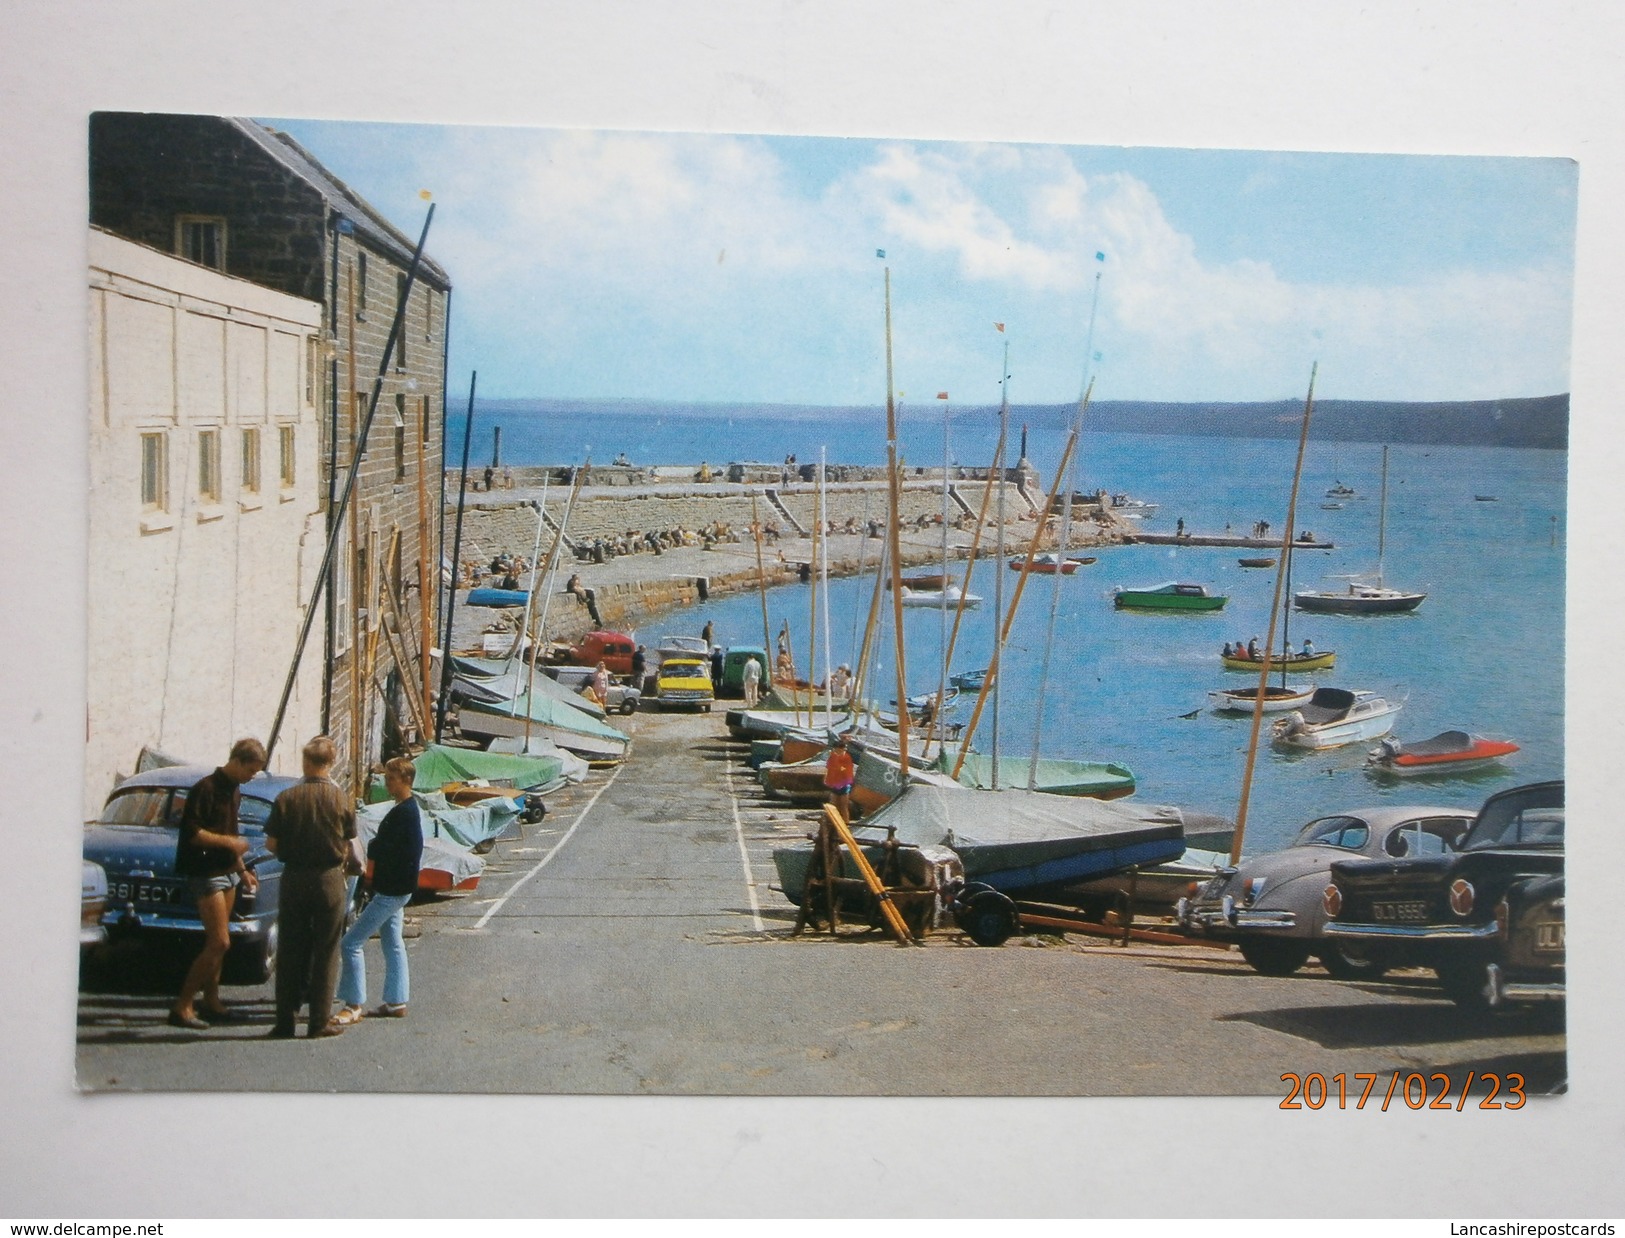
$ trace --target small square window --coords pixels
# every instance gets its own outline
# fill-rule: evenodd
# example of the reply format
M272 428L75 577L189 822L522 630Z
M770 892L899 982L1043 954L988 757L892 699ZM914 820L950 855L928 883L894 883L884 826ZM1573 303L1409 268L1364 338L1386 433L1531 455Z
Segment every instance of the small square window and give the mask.
M279 469L280 483L283 488L293 488L296 482L296 451L295 427L291 425L281 425L279 430L280 465Z
M176 218L175 252L186 260L221 271L226 269L226 222L223 217L182 215Z
M167 434L163 432L141 433L141 490L143 511L164 511L168 509L168 465Z
M200 430L198 437L198 484L200 500L218 504L221 494L220 467L220 437L218 429Z
M260 431L256 426L242 429L241 437L242 488L245 492L257 494L261 487L261 456Z

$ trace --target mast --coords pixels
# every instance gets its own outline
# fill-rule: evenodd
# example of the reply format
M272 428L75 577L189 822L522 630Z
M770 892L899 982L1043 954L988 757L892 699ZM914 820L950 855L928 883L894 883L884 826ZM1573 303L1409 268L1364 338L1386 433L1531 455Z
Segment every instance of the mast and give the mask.
M1002 650L1001 630L1003 613L1005 554L1006 484L1007 469L1001 464L998 476L998 493L995 559L997 564L995 576L994 629L995 644L990 664L992 679L992 706L991 779L992 789L997 790L999 783L1000 723L1000 699L998 673ZM1000 433L1001 443L1007 439L1009 420L1008 385L1008 362L1009 342L1007 338L1004 342L1001 384Z
M1283 536L1283 570L1278 574L1270 612L1269 629L1264 647L1264 656L1259 675L1237 819L1229 859L1231 864L1238 863L1243 848L1252 781L1264 709L1277 609L1281 601L1286 572L1285 565L1292 544L1297 500L1313 404L1313 394L1318 365L1317 361L1312 368L1303 414L1296 462Z
M900 776L905 786L910 772L910 761L902 601L900 528L900 503L901 481L897 456L897 436L893 373L890 285L889 265L885 270L885 348L886 352L888 464L890 505L888 527L891 563L890 570L893 589L894 634L898 709L898 727L900 762Z
M537 623L538 637L545 628L552 592L552 583L556 576L558 557L571 516L574 504L590 468L590 454L588 454L582 467L578 472L560 524L550 549L548 560L549 566L543 582L543 604ZM531 691L533 687L537 648L533 645L526 695L526 729L523 746L528 749L530 738Z
M948 602L947 597L949 554L949 479L950 459L948 393L942 392L937 396L943 403L943 470L941 500L941 530L942 582L939 601L939 637L940 671L933 721L938 736L944 732L942 716L948 676ZM928 754L932 736L928 728L923 754ZM961 587L960 605L963 605L968 591L968 584Z
M764 656L768 656L773 647L770 626L761 539L761 528L756 495L754 490L751 494L752 518L752 529L755 546L764 637ZM769 691L772 686L772 671L767 675ZM637 685L641 691L642 685Z
M1385 549L1386 504L1389 448L1385 443L1382 453L1382 462L1379 513L1379 544L1377 582L1379 588L1384 586L1383 564Z
M1051 603L1036 701L1034 733L1026 786L1031 790L1035 788L1041 751L1047 678L1050 663L1062 585L1070 542L1073 499L1075 494L1079 452L1073 456L1067 478L1056 557ZM1096 272L1086 344L1083 385L1072 433L1074 441L1081 432L1082 421L1092 388L1090 371L1093 354L1092 343L1102 273ZM1041 523L1048 520L1048 511L1040 515Z
M477 371L471 373L470 391L465 423L457 509L451 567L451 579L446 600L441 681L436 715L434 740L437 744L441 742L449 699L449 687L452 676L452 635L457 585L460 574L460 555L467 484L469 445L471 439Z
M832 670L830 663L831 634L829 607L828 528L827 501L827 446L820 445L820 488L819 493L820 525L823 536L820 546L820 573L822 580L822 614L824 649L824 666L826 722L833 717Z

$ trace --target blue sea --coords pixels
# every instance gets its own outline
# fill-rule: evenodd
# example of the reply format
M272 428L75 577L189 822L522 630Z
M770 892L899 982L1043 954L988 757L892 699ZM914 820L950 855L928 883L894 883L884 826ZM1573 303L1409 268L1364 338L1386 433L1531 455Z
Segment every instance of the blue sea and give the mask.
M1262 743L1248 813L1248 852L1282 846L1302 823L1323 814L1384 802L1473 806L1504 785L1563 775L1565 493L1567 454L1555 451L1398 445L1390 448L1385 574L1388 584L1429 594L1413 614L1369 617L1290 615L1291 639L1339 654L1335 670L1304 679L1406 699L1392 734L1413 741L1454 728L1515 740L1523 748L1505 767L1448 779L1378 781L1362 768L1369 743L1325 752L1278 752ZM1240 550L1139 545L1101 550L1098 562L1064 578L1044 703L1043 756L1122 762L1139 776L1138 798L1236 816L1251 719L1212 714L1206 692L1255 680L1220 668L1220 646L1266 634L1275 572L1240 568ZM1082 442L1080 488L1123 492L1161 504L1146 531L1172 532L1179 518L1192 533L1246 532L1259 519L1284 527L1297 437L1266 440L1086 433ZM640 464L732 459L813 460L826 444L833 464L883 461L883 421L846 414L835 422L723 416L628 419L614 416L524 417L500 414L506 463L579 461L589 441L600 460L623 450ZM1294 555L1294 586L1342 587L1333 577L1376 567L1382 446L1370 443L1316 443L1311 432L1296 523L1336 549ZM1055 578L1031 578L1006 653L999 729L1002 755L1032 751L1045 635ZM1153 585L1170 580L1197 582L1230 598L1222 612L1195 615L1119 612L1112 606L1111 588ZM671 630L695 634L709 620L725 643L762 643L759 597L745 594L698 606L642 635ZM854 663L873 581L853 577L829 585L833 662ZM936 611L911 610L904 617L910 694L935 689L940 671L939 619ZM968 613L952 670L986 666L992 641L993 565L982 562L971 585L985 606ZM789 620L799 667L807 658L808 587L790 585L769 593L770 627ZM998 432L993 417L978 413L955 421L950 451L961 464L986 464ZM942 420L908 417L902 431L904 453L921 464L942 459ZM1033 421L1027 453L1049 482L1063 437L1054 417ZM1339 481L1358 491L1340 510L1323 509L1327 490ZM883 642L876 683L894 684L890 638ZM991 712L985 710L975 745L985 752L992 743ZM954 717L969 719L968 694ZM1006 570L1007 599L1017 577Z

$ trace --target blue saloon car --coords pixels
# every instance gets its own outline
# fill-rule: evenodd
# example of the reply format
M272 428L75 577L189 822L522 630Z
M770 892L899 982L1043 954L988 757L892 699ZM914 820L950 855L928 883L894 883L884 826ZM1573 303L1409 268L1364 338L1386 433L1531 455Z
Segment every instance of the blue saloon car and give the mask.
M96 821L86 827L83 857L106 870L107 895L101 921L110 942L159 939L182 940L202 933L202 924L185 879L175 873L175 856L182 810L188 790L212 771L206 766L176 766L152 770L126 779L114 789ZM265 847L264 826L275 798L299 778L261 773L243 787L238 829L251 843L244 860L260 880L256 893L239 887L229 928L232 943L222 974L228 983L257 984L270 978L276 951L276 917L282 865Z

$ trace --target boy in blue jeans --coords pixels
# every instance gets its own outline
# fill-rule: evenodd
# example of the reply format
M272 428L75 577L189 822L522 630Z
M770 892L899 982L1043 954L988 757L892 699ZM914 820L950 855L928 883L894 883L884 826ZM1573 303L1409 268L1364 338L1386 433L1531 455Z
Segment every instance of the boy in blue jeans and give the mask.
M423 844L420 810L412 792L416 766L406 758L394 758L385 764L385 786L395 805L384 818L366 851L372 868L373 897L341 940L341 973L337 996L344 1005L334 1020L342 1026L358 1022L364 1015L366 983L363 947L374 932L379 933L385 965L383 1003L375 1013L383 1017L405 1017L409 998L408 964L402 931L405 906L416 888Z

